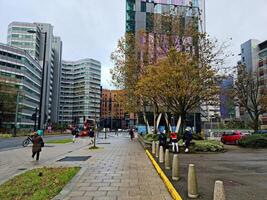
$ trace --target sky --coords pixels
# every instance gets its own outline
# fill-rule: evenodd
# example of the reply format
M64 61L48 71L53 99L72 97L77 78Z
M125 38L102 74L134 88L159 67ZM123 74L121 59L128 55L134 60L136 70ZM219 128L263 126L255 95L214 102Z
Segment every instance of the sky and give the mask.
M51 23L54 27L54 35L60 36L63 42L63 54L62 56L64 60L76 60L86 58L92 58L98 60L102 63L102 79L101 83L104 88L112 88L111 81L111 76L108 72L113 65L110 59L110 55L116 47L118 39L124 35L125 29L125 0L28 0L0 0L0 42L6 43L8 24L14 21ZM235 55L227 64L234 65L239 59L238 55L240 52L240 44L250 39L257 39L261 41L267 40L267 0L206 0L206 23L207 31L211 37L216 38L221 42L228 41L232 38L229 50Z

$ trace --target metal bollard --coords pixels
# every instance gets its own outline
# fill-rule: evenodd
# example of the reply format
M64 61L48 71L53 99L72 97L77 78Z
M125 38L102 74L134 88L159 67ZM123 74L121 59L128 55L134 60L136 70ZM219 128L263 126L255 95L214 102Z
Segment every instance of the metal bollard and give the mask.
M172 180L178 180L180 179L179 175L180 177L180 171L179 166L180 162L179 164L179 158L177 154L175 154L173 155L172 170Z
M188 175L188 197L191 198L197 198L198 196L198 189L196 173L195 166L194 164L189 164Z
M164 151L163 146L160 146L159 151L159 163L164 163Z
M214 193L213 200L226 200L225 192L223 182L218 180L216 181L215 182L214 189Z
M165 169L170 169L171 168L170 163L170 158L169 149L166 149L165 154Z
M156 142L156 149L155 147L156 154L156 158L160 157L159 156L159 144L160 143Z
M155 141L152 141L152 154L155 154L156 153L155 148Z

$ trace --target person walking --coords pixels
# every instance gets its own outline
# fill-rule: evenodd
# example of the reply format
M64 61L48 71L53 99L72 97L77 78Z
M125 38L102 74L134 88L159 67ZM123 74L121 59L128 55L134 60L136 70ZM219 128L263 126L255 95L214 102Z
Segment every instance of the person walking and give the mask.
M129 134L131 138L132 141L134 137L134 133L133 129L130 129Z
M89 130L89 136L90 140L89 145L94 143L94 140L95 134L92 128Z
M33 144L32 149L32 156L33 160L36 154L36 161L40 160L39 159L40 153L42 149L42 148L44 145L43 139L42 139L41 135L38 135L37 132L34 132L34 135L32 139Z
M190 127L186 127L184 135L183 140L185 143L185 151L186 153L190 151L189 150L190 143L193 137L193 135Z
M172 145L172 149L173 153L177 152L178 153L179 152L178 139L177 134L174 132L173 131L170 135Z
M166 132L165 130L163 131L161 131L159 135L159 146L163 146L164 152L166 148L167 139Z

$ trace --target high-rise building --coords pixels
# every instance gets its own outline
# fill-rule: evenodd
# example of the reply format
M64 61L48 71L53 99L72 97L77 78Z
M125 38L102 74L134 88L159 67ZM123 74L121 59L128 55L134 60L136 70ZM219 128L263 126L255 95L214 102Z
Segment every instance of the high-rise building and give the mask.
M101 78L101 62L91 59L83 59L76 61L62 61L61 77L61 81L60 85L61 89L60 100L59 121L66 124L73 123L78 123L83 121L88 118L95 119L98 123L100 119L100 108L101 90L100 86Z
M42 67L45 66L44 72L42 104L41 128L44 128L45 125L50 122L58 122L58 113L59 101L58 101L60 93L58 89L60 79L59 74L61 67L62 43L59 37L55 37L53 34L53 27L51 24L43 23L35 23L15 22L11 22L8 27L8 37L7 41L9 45L17 47L27 51L35 60L39 62Z
M258 54L259 58L258 67L258 73L260 81L261 92L263 92L267 93L267 40L263 42L261 42L258 46L258 50L259 50ZM267 129L267 113L264 113L261 117L262 123L262 127L263 129Z
M181 18L185 23L193 17L199 17L199 30L205 32L205 0L126 0L126 32L130 32L135 33L140 30L144 30L148 32L153 32L154 26L155 21L154 20L155 15L160 14L169 13L181 16Z
M18 100L17 109L17 116L15 110L10 114L14 120L8 121L4 118L2 122L6 125L6 128L12 128L15 124L15 117L17 118L17 122L16 127L19 128L29 129L34 127L34 121L32 120L32 116L35 112L36 108L38 108L40 99L41 79L41 75L42 71L39 64L32 56L22 49L3 44L0 44L0 82L8 84L15 86L17 93L17 102ZM12 102L14 103L13 107L16 107L16 102Z
M246 70L249 72L254 72L257 70L258 56L258 44L260 44L260 41L255 39L251 39L241 44L241 63L246 66Z
M243 64L248 73L253 73L257 75L260 81L260 88L261 92L266 92L267 88L267 41L262 42L258 40L254 39L251 39L241 44L241 54L240 52L241 59L238 63L238 65ZM248 120L249 116L245 113L245 109L241 107L240 106L240 111L240 115L243 120ZM261 116L262 125L263 129L267 127L267 113L266 113Z

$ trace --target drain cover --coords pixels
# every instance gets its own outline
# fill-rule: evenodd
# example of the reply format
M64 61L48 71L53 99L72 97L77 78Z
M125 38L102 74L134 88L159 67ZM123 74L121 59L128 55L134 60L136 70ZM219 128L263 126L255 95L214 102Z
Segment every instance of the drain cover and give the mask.
M99 144L112 144L108 142L98 142L100 143L96 143Z
M26 170L26 168L18 168L17 170L24 171L22 170Z
M67 156L59 160L58 161L58 162L67 161L71 162L74 161L85 161L89 159L90 158L92 157L90 156Z

